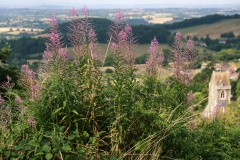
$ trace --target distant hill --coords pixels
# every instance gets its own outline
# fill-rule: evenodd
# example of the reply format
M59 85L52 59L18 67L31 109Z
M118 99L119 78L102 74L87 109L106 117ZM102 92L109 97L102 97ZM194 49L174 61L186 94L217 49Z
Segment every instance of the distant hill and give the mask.
M157 24L159 25L133 25L132 27L134 35L138 40L138 43L141 44L149 44L153 38L155 36L161 44L162 43L167 43L167 38L172 34L166 29L162 27L164 26ZM91 18L90 20L92 21L94 28L98 38L98 42L101 43L107 43L108 37L107 33L109 29L109 28L113 23L113 21L107 19L99 18ZM62 32L65 36L68 31L67 24L68 26L68 21L67 23L63 23L59 25L59 28L61 32ZM129 21L132 22L134 21Z
M231 19L223 20L210 24L204 24L191 27L186 27L186 28L170 30L172 34L173 33L178 31L181 32L185 37L187 36L191 36L192 38L195 36L199 38L203 37L204 38L208 34L211 39L216 39L216 38L220 39L220 34L234 31L233 32L236 36L240 34L240 18L236 19Z
M223 15L216 14L212 15L208 15L203 17L198 18L194 18L188 19L178 22L177 22L170 24L163 24L163 27L169 30L178 29L189 27L198 26L196 25L210 24L221 21L221 20L232 19L239 19L240 17L240 15L237 14L233 15Z

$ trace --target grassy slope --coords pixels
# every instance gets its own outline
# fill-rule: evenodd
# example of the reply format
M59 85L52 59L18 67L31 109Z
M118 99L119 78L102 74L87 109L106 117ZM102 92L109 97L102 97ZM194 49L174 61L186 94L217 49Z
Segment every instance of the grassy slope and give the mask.
M200 37L204 37L205 38L208 33L210 37L210 38L214 39L216 38L220 38L220 34L225 33L231 31L233 31L235 35L236 35L240 34L240 19L231 19L229 20L223 20L212 24L193 26L195 27L190 27L181 29L171 30L172 33L177 31L181 32L184 36L192 36L190 37L196 36L200 38Z
M142 45L137 45L136 48L136 52L135 50L134 56L137 57L141 55L143 55L143 54L148 52L149 44L140 44ZM108 44L99 44L99 46L100 50L98 55L98 59L102 61L104 59L106 52ZM170 47L168 45L164 44L160 44L160 48L162 49L166 48L170 49ZM69 46L68 51L71 55L75 55L74 54L72 50L72 47L70 47ZM35 54L31 54L30 57L35 57L35 56L43 54L44 53L37 53ZM111 54L111 53L110 49L109 49L107 54Z

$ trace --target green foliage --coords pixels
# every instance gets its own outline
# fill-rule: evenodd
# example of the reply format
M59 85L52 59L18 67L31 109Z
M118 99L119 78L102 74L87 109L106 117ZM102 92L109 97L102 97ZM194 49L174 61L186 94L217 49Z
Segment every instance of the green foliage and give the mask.
M7 43L6 42L3 48L1 48L0 53L0 62L2 63L6 63L6 61L9 56L11 52L10 45Z
M212 73L214 69L213 67L209 66L208 66L199 73L196 75L194 77L191 81L191 84L190 89L194 92L192 93L198 92L202 93L202 94L204 97L208 95L208 84L211 78Z
M106 73L113 73L113 70L111 68L107 68L105 72Z
M238 82L236 88L236 96L239 97L240 97L240 82Z
M222 38L234 38L235 36L233 32L233 31L225 33L224 33L219 36Z
M145 64L148 56L147 52L146 54L144 54L136 58L135 61L136 64Z
M114 56L112 55L108 55L105 60L104 65L105 66L113 66L114 62Z

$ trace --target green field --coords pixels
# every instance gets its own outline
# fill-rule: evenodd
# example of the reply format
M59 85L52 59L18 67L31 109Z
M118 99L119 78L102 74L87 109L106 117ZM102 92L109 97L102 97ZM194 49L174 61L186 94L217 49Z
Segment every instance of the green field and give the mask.
M136 48L134 55L136 57L137 57L144 54L148 52L149 44L140 44L142 45L137 45ZM99 45L98 59L102 61L104 58L106 54L108 44L99 44L98 47ZM166 48L170 49L170 47L166 44L160 44L160 49L162 49ZM68 52L72 55L74 55L72 48L73 49L72 47L68 47ZM31 54L30 57L35 57L44 53L37 53L35 54ZM111 54L111 50L109 48L107 55Z
M192 27L185 28L181 29L171 30L171 33L177 32L177 31L181 32L184 36L184 37L189 36L194 37L192 36L197 36L198 38L203 37L205 38L208 33L211 39L220 38L220 34L228 32L233 31L235 35L239 35L240 33L240 19L231 19L229 20L223 20L212 24L200 25Z

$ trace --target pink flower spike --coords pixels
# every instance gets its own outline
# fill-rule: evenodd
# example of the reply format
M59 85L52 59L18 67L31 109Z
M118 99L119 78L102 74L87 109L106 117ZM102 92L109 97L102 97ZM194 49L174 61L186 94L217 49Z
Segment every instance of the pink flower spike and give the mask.
M192 93L192 91L187 94L187 99L190 100L194 99L194 97Z
M162 55L161 54L158 58L158 59L161 64L164 60L164 56Z
M52 53L48 51L44 51L43 57L47 59L51 59L53 57Z
M49 21L51 25L57 25L58 24L58 20L56 19L55 15L52 15Z
M132 32L132 27L128 24L127 23L124 29L125 32Z
M78 16L77 12L73 7L70 11L70 15L71 17Z
M15 99L16 102L18 103L22 103L23 102L21 98L17 96Z
M34 127L36 125L36 121L34 120L32 116L30 116L27 121L27 122L29 126Z
M70 58L70 54L63 48L62 47L59 51L59 55L62 59L63 57L63 60L68 60Z
M175 37L177 38L175 39L181 39L182 38L182 34L179 32L177 32Z
M194 42L190 40L188 40L187 44L187 48L193 48L194 46Z
M90 29L89 36L91 39L96 37L96 35L94 31L92 29L91 31Z
M12 81L12 78L7 75L8 84L9 83Z
M0 106L4 101L4 100L0 95Z
M112 43L111 45L111 49L114 50L115 50L119 47L118 46L116 43Z
M22 68L23 70L28 69L28 66L24 64L21 66L21 70Z
M83 8L82 7L82 12L84 15L88 15L89 14L89 10L88 9L85 4Z
M124 19L123 15L120 9L116 14L115 17L117 21L120 21Z
M127 35L126 32L122 31L121 31L118 36L119 36L120 39L125 39Z
M151 45L158 45L158 42L156 38L154 36L154 38L151 43Z

